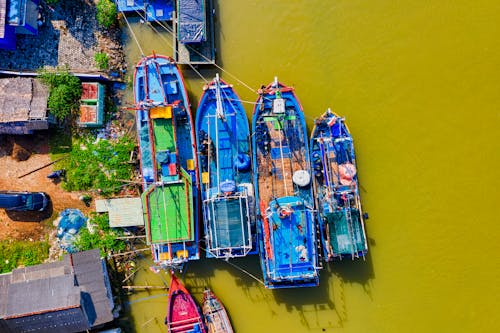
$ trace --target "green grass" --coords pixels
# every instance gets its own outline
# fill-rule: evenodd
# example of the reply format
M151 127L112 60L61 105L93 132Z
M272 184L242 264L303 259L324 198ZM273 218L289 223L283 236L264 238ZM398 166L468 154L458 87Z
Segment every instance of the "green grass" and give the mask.
M50 245L49 245L48 241L10 241L6 240L4 241L0 241L0 273L6 273L11 271L17 267L22 266L20 265L29 266L36 265L41 263L48 258Z

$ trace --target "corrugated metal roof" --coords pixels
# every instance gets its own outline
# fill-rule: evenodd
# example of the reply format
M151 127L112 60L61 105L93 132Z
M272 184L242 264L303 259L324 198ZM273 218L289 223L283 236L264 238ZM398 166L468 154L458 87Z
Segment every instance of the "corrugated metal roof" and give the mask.
M0 318L2 318L5 312L7 305L8 287L10 283L10 274L1 274L0 277Z
M9 287L7 299L7 305L5 313L5 319L25 316L72 308L80 307L81 291L79 287L74 285L74 277L71 275L60 276L11 284ZM28 299L37 301L27 301Z
M15 318L79 307L83 304L88 314L92 314L90 320L90 326L97 326L114 320L112 310L114 306L105 264L101 259L98 248L65 256L62 261L16 269L11 273L0 275L0 319Z
M93 250L72 254L72 258L77 284L82 287L82 289L90 294L96 315L95 321L90 325L97 326L112 321L114 318L112 312L113 306L113 302L109 295L105 281L108 279L107 272L104 272L99 250Z
M112 199L96 200L96 212L109 212L109 219L110 227L120 227L139 226L144 225L142 205L141 199L137 197L138 198L116 198Z

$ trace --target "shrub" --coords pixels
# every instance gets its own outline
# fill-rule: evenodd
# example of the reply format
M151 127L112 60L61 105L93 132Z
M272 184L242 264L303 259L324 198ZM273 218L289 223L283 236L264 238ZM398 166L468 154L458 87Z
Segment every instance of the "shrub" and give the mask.
M121 179L130 179L132 174L133 166L127 163L130 157L130 151L134 149L134 143L130 138L122 137L115 142L108 140L100 140L95 143L93 138L84 138L81 142L74 144L68 158L58 163L58 168L66 168L66 179L63 184L63 188L70 191L87 190L100 190L101 195L108 195L119 192L122 188Z
M109 58L107 54L105 53L95 53L94 58L95 61L97 66L100 70L104 70L108 69L109 63Z
M109 219L107 214L99 215L94 212L87 223L94 225L93 226L93 233L90 232L88 228L85 227L79 230L78 236L73 246L80 251L91 250L89 249L99 248L102 256L105 256L109 251L116 252L124 250L126 246L124 241L115 239L117 236L121 235L121 231L113 229L109 227Z
M49 87L50 91L48 102L49 111L59 120L62 121L73 112L77 111L79 106L82 89L81 83L79 79L73 75L69 73L67 69L65 70L59 70L54 72L42 71L39 77Z
M109 29L115 22L117 17L117 10L115 4L110 0L100 0L97 4L97 10L96 17L99 24Z

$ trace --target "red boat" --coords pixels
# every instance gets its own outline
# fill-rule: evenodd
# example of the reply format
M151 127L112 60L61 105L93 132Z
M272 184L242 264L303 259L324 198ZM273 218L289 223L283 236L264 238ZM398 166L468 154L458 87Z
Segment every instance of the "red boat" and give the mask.
M165 322L169 333L206 333L206 331L200 311L193 298L187 290L172 272L171 277L167 315Z

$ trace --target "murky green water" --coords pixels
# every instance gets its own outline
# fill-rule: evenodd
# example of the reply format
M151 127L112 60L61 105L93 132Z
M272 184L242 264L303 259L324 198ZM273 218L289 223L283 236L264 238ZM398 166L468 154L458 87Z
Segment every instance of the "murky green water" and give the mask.
M305 1L217 0L218 64L254 89L271 81L276 74L284 84L294 85L310 121L329 106L346 118L356 142L363 208L371 215L366 225L371 247L367 261L339 263L322 270L320 288L272 291L266 290L252 278L224 262L205 259L189 265L184 281L199 300L203 285L210 285L226 305L237 332L460 332L499 331L500 325L497 321L500 267L498 256L499 218L495 208L499 198L500 52L500 2L488 0L415 2L406 0L396 1L327 0ZM137 332L166 332L163 322L167 302L166 297L142 299L159 293L135 293L130 318ZM171 55L171 36L165 33L158 35L145 25L135 24L134 29L145 53L155 52ZM194 107L200 94L203 81L189 67L184 71ZM243 100L255 101L256 94L223 72L222 77L233 83ZM260 278L257 256L233 262ZM161 285L160 276L142 270L134 283ZM138 62L141 53L131 40L128 51L130 63ZM216 71L202 70L202 74L209 79ZM247 113L251 114L252 106L247 104Z

